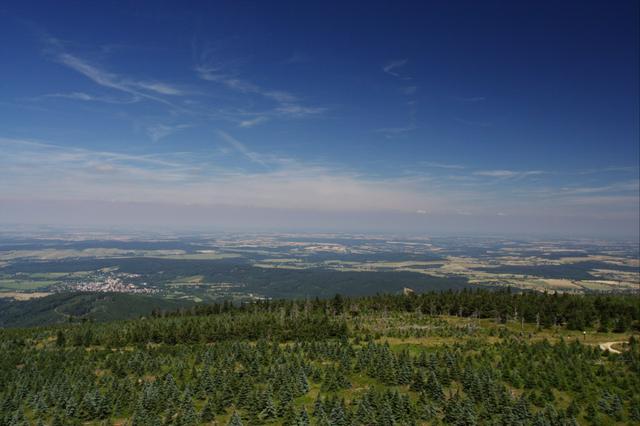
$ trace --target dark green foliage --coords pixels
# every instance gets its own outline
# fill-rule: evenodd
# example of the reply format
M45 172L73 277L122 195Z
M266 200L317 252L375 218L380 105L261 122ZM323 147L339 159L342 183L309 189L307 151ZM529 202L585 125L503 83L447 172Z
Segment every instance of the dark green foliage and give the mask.
M234 411L228 424L228 426L242 426L243 424L241 419L239 415L236 411Z
M303 302L262 302L240 306L227 304L196 308L193 312L110 324L71 324L49 328L0 330L0 426L19 424L99 424L125 418L131 425L195 425L203 423L312 425L411 425L425 423L465 424L554 425L631 423L640 421L640 347L633 337L625 354L605 356L599 349L576 341L533 341L504 329L493 335L456 328L419 312L425 304L439 299L447 308L465 312L477 303L495 304L495 309L502 310L501 302L527 313L520 303L529 300L550 306L536 306L559 314L567 305L576 309L591 306L598 315L620 302L615 298L576 299L572 296L495 294L470 292L406 297L383 296L361 299L340 298ZM376 339L364 327L363 318L387 322L400 312L400 318L426 322L436 336L465 337L452 343L426 347L391 344ZM313 406L303 406L317 392ZM350 315L357 303L359 315ZM424 327L410 332L425 333Z
M47 325L72 321L78 322L85 321L109 321L138 318L142 316L150 316L153 312L166 311L174 311L182 307L187 307L194 304L187 302L179 302L161 298L135 294L117 293L59 293L42 298L38 298L25 301L17 301L3 304L0 310L0 327L23 327Z
M207 423L210 422L215 419L215 409L211 401L212 400L207 400L207 401L203 408L201 412L200 417L201 422Z

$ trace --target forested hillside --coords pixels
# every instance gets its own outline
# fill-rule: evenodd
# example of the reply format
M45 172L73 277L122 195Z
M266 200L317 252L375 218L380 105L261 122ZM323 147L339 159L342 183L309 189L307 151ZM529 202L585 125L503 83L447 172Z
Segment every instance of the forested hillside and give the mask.
M175 310L181 307L192 305L192 303L134 294L118 293L62 293L24 301L12 301L5 299L0 299L0 327L19 327L38 326L77 321L109 321L138 318L162 310Z
M240 305L228 303L179 309L171 313L157 311L149 318L100 324L88 322L41 328L0 330L0 425L52 425L95 424L166 425L227 424L342 425L487 424L520 425L627 424L640 423L640 302L637 296L580 296L528 293L519 294L463 291L403 296L383 296L297 301L265 301ZM611 352L602 350L599 345L612 342Z

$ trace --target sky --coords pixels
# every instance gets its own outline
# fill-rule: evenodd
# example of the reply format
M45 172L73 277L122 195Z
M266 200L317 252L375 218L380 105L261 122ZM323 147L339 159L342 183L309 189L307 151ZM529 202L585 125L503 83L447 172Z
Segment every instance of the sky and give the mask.
M636 0L543 2L537 1L321 2L35 1L5 2L0 8L0 223L61 225L272 230L493 233L510 233L639 238L639 6Z

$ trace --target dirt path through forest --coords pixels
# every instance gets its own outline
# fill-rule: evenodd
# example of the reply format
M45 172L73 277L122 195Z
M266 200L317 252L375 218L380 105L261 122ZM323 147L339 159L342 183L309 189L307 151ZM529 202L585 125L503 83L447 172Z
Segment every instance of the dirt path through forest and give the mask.
M607 350L612 353L615 354L619 354L622 352L618 350L613 348L612 349L612 345L617 344L622 344L626 342L619 341L621 342L615 341L611 342L605 342L600 344L599 347L603 350Z

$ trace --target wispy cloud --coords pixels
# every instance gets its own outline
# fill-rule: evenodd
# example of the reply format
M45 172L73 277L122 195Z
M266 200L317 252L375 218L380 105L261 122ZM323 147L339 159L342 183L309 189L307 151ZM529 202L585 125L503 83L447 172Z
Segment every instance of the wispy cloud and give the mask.
M257 116L257 117L240 121L239 126L242 127L247 128L252 127L265 122L268 121L268 117L264 116Z
M386 64L382 67L383 72L388 74L397 78L408 79L408 77L404 77L397 71L408 63L408 59L397 60L391 61Z
M277 102L285 103L294 102L297 100L294 95L285 91L265 89L255 84L228 74L224 73L221 67L199 65L194 68L199 78L207 81L216 82L222 84L230 89L241 93L250 94L256 94Z
M406 86L408 87L403 87L401 90L402 93L406 95L412 95L416 93L418 89L418 87L416 86Z
M175 86L166 83L160 82L134 81L129 83L142 89L146 89L156 93L166 95L181 96L185 94L185 91Z
M86 77L101 86L124 92L139 98L143 98L166 104L171 104L166 100L157 95L181 95L185 93L182 90L169 84L152 81L142 81L123 76L104 70L97 66L79 57L69 53L61 52L56 55L56 59L61 63Z
M429 214L428 218L462 216L470 218L495 217L501 212L507 213L510 220L529 215L533 210L541 221L548 216L571 218L578 217L621 218L629 224L638 217L638 181L615 182L596 187L562 185L556 181L553 187L536 186L535 179L514 189L512 179L538 171L490 170L475 172L460 169L481 181L461 184L419 174L411 174L393 177L367 175L341 166L308 162L257 151L226 132L218 131L217 135L229 149L215 149L199 152L166 152L144 155L76 148L35 141L0 138L0 200L107 200L117 202L170 202L176 205L219 205L234 206L238 209L271 208L309 211L319 215L329 212L367 212L367 218L382 212L396 212L413 216ZM496 184L488 186L483 184L484 179L497 179ZM244 162L230 161L229 156L238 154ZM548 174L555 179L568 178L558 174Z
M232 91L247 95L255 95L271 101L277 105L273 109L259 112L253 112L254 117L240 120L239 126L244 127L251 127L265 122L275 117L288 118L298 118L321 114L327 110L323 107L319 107L303 105L297 96L287 91L265 88L248 80L242 79L227 70L225 65L207 65L199 64L195 68L198 77L203 80L220 84ZM205 60L207 63L211 60Z
M156 142L180 130L187 129L193 126L187 124L169 125L161 124L157 124L147 127L146 131L150 138L155 142Z
M120 153L65 146L37 141L0 137L0 144L7 148L6 152L7 157L13 154L18 156L12 158L22 158L26 162L33 160L46 163L48 159L52 162L71 161L82 159L92 159L98 161L113 161L123 163L131 162L149 166L168 167L179 167L179 163L174 162L164 159L160 156L151 154L143 155L135 155L124 153ZM20 152L26 152L30 155L20 157ZM18 164L23 163L18 160Z
M429 167L448 169L456 169L461 170L466 168L465 166L457 164L442 163L436 162L423 162L423 164Z
M588 169L577 172L579 174L587 175L592 174L599 174L615 172L624 173L633 173L638 174L640 169L638 166L633 167L629 166L606 166L608 167L592 168Z
M216 132L218 136L237 152L247 159L251 162L262 166L267 169L276 169L285 166L290 167L294 164L298 164L295 160L288 158L267 153L267 154L257 152L248 148L247 145L225 131L217 130Z
M88 102L91 101L118 104L132 103L147 100L163 104L170 108L169 113L217 119L233 122L240 127L252 127L276 119L294 119L320 115L328 110L324 107L307 105L296 95L286 90L267 88L241 77L228 69L235 64L231 62L219 64L213 62L212 51L204 51L195 69L196 75L200 80L218 83L234 93L247 95L243 105L233 105L237 99L225 99L229 103L223 107L213 108L206 103L193 101L192 94L208 96L207 89L201 87L196 91L180 85L148 78L140 78L115 72L100 64L70 51L66 43L48 35L44 35L45 53L48 57L87 78L101 87L130 95L128 99L120 99L115 97L91 95L85 92L57 93L43 96L50 98L62 98ZM151 137L155 140L161 139L168 129L158 127L149 130ZM259 98L272 102L274 106L266 107L255 101Z
M244 170L236 168L216 168L213 164L224 162L207 155L168 153L152 157L95 151L27 141L0 139L0 145L9 155L0 157L0 197L34 198L39 199L90 199L123 201L192 203L303 209L330 210L396 210L412 212L430 206L433 195L423 194L417 197L411 183L364 178L349 171L301 162L268 154L257 153L228 133L220 131L218 136L250 162L264 167L257 170Z
M623 192L640 192L640 180L628 180L630 181L617 182L608 185L596 186L582 186L562 187L558 192L563 195L570 194L574 195L604 193L609 194Z
M321 107L311 107L303 106L295 104L285 104L276 108L276 112L285 116L298 117L321 114L325 112L327 108Z
M68 93L56 93L44 95L41 97L48 98L56 98L76 100L90 102L102 102L112 104L129 104L137 102L141 99L137 96L133 96L128 99L123 99L106 96L100 96L96 95L88 94L84 92L72 92Z
M538 170L525 171L503 170L483 170L481 171L477 171L473 173L474 175L487 177L512 179L513 178L520 178L545 174L545 172Z
M221 130L217 131L218 136L226 142L234 149L252 162L257 163L264 166L266 164L264 160L261 155L248 149L245 144L241 142L229 134Z
M103 88L118 91L128 95L129 99L120 99L116 97L91 95L85 92L57 93L43 96L47 98L61 98L89 102L101 102L117 104L133 103L148 100L168 106L170 114L178 114L233 122L240 127L249 128L276 119L295 119L323 114L327 109L323 107L306 105L295 95L287 91L265 88L250 81L240 78L226 70L229 64L222 66L212 66L208 54L204 54L204 61L195 67L197 76L202 80L220 84L233 92L251 96L257 96L276 104L269 108L253 106L255 99L248 98L251 109L245 105L233 107L234 99L227 99L228 104L221 108L212 108L204 102L194 102L190 96L195 92L174 84L153 79L133 77L114 72L98 64L68 50L65 43L48 35L43 37L46 46L45 53L56 61L87 78ZM148 126L146 132L152 140L157 141L182 128L163 125ZM200 90L196 93L206 94L206 90ZM176 97L182 98L177 102Z
M414 98L419 88L417 85L404 85L396 89L402 94L410 98L406 102L408 109L408 118L409 126L401 127L398 128L394 127L383 128L374 131L385 134L387 138L391 138L406 134L406 133L416 129L416 115L418 102ZM412 80L412 77L409 76L400 72L401 69L405 67L408 62L407 59L393 60L389 62L382 67L383 72L396 78L402 80Z

